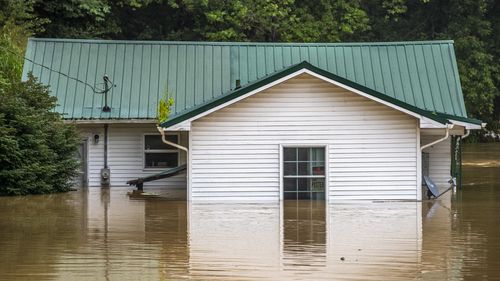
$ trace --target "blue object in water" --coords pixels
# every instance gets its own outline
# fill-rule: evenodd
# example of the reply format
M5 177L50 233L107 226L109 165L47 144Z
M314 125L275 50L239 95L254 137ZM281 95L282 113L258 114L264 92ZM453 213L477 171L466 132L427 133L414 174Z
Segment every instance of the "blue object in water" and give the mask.
M437 198L440 194L438 189L435 183L427 176L423 176L425 183L428 189L433 196ZM428 194L429 200L431 196Z

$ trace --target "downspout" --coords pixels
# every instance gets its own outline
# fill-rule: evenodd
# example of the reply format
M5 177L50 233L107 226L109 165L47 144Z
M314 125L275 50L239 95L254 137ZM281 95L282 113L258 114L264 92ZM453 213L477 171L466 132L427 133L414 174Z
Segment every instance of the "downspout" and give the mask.
M425 150L424 149L429 147L446 140L449 136L449 130L453 128L455 126L452 124L447 124L446 129L445 136L432 142L421 147L421 151Z
M108 124L104 124L104 168L107 169L108 167Z
M470 134L471 130L466 129L465 128L466 132L460 139L459 144L459 157L460 161L459 164L459 168L458 179L455 180L456 184L456 187L457 185L458 189L462 189L462 148L463 142L462 144L463 139L467 138Z
M454 128L454 124L448 124L447 123L446 128L445 136L421 147L421 152L426 148L427 148L441 142L446 140L447 138L448 140L450 129ZM452 186L446 190L439 195L438 197L439 197L448 191L451 190Z
M100 181L101 187L109 187L110 185L110 170L108 166L108 123L104 124L104 152L103 150L104 156L104 167L101 169L100 174Z
M461 137L461 141L462 140L466 138L470 135L470 131L472 130L464 129L466 130L466 134Z
M182 146L178 144L171 142L167 140L166 141L165 133L162 127L157 126L157 129L160 133L161 134L163 143L164 143L171 146L175 147L184 151L187 153L189 152L188 148Z
M177 148L182 150L186 152L186 160L188 169L187 172L187 192L186 196L188 200L191 200L190 185L190 174L191 174L189 161L190 161L189 149L178 144L170 142L171 141L166 140L165 133L165 132L162 127L157 126L157 129L161 135L163 143Z

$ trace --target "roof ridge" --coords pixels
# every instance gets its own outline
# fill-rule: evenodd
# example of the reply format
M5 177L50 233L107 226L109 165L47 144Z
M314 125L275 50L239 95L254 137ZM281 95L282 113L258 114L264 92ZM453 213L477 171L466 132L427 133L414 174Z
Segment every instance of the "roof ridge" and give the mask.
M30 37L28 41L49 42L85 43L94 44L122 44L165 45L200 45L237 46L333 46L386 46L409 45L424 45L447 44L453 44L454 40L439 40L417 41L398 41L376 42L339 42L335 43L321 42L225 42L203 41L166 41L150 40L152 41L144 40L120 40L98 39L59 38L42 38Z

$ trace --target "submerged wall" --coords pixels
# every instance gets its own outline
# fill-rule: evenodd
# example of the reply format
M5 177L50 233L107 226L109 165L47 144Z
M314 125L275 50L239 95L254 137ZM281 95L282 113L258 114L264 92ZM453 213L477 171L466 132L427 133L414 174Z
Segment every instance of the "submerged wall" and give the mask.
M143 139L145 134L159 134L154 124L110 124L108 131L108 165L111 171L111 186L125 186L127 181L134 178L142 177L160 172L166 169L144 169L144 160ZM79 128L83 139L88 139L88 174L89 186L100 186L100 171L104 164L104 124L97 125L81 125ZM186 174L183 173L170 178L145 183L145 187L163 186L164 187L186 187ZM187 146L188 142L188 138L187 133L181 133L180 138L181 145ZM181 151L179 164L186 164L186 154ZM95 145L94 138L95 134L99 135L99 142Z

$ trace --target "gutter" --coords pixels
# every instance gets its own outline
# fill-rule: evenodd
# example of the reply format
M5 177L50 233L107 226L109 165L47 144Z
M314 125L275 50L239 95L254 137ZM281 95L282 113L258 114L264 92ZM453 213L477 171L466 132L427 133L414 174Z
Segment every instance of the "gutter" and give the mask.
M420 148L422 152L425 148L427 148L441 142L445 140L449 137L449 131L455 126L452 124L447 124L446 129L445 136L430 143L425 145ZM469 130L468 132L470 132Z
M162 127L157 126L157 129L160 133L161 134L163 143L164 143L171 146L175 147L184 151L187 153L189 152L188 148L182 146L178 144L168 141L165 136L165 132Z

